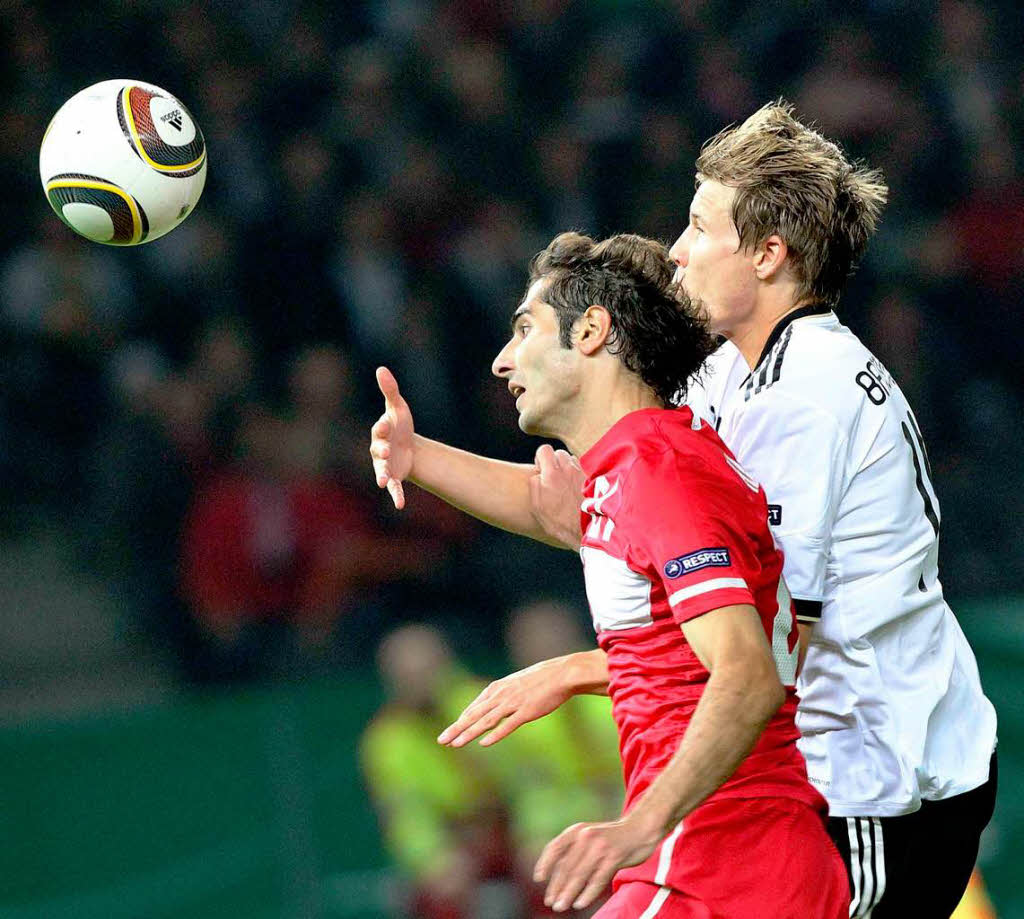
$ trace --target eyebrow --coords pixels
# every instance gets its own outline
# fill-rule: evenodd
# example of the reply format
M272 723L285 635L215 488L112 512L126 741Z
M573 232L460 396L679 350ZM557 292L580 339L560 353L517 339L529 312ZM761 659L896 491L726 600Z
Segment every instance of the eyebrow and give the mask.
M531 310L528 304L524 302L516 309L511 318L510 323L511 327L514 329L517 322L521 316L530 314Z

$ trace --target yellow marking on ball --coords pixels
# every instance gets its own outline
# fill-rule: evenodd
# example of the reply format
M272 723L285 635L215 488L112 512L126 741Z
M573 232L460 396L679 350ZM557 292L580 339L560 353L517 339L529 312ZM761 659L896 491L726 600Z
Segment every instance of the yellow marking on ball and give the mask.
M60 179L49 182L46 187L47 196L52 189L63 188L82 188L106 191L116 194L123 199L128 206L132 219L133 232L130 244L138 243L142 236L142 221L135 200L122 189L110 183L86 180L66 179Z
M206 155L205 144L203 150L199 157L190 163L178 166L161 164L153 160L148 154L144 147L135 122L130 99L130 90L134 87L126 86L122 91L122 104L126 115L130 133L137 149L143 160L159 172L182 172L195 168L202 163Z

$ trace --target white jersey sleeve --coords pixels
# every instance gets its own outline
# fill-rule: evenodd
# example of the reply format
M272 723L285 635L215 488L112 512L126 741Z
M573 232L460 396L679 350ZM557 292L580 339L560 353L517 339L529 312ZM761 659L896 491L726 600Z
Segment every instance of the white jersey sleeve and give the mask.
M826 564L829 556L831 533L843 490L848 443L845 435L833 415L778 388L764 393L747 405L743 426L738 426L729 445L756 480L770 483L769 511L773 534L786 559L785 570L787 585L794 599L821 602L825 599Z

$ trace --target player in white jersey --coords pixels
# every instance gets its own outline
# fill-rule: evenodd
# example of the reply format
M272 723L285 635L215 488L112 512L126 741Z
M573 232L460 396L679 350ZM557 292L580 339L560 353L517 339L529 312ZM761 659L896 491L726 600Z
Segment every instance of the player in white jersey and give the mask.
M697 161L697 185L688 225L671 250L677 278L691 297L704 303L714 330L728 339L708 363L702 384L690 388L689 404L714 425L744 466L765 485L773 534L785 555L785 577L810 641L798 686L801 700L797 721L811 781L829 800L833 836L849 863L852 916L949 916L962 895L994 804L996 723L994 708L983 694L973 653L943 596L937 565L940 515L921 432L907 400L883 366L832 312L846 279L873 231L888 192L879 174L850 163L839 148L795 119L789 106L774 103L708 142Z

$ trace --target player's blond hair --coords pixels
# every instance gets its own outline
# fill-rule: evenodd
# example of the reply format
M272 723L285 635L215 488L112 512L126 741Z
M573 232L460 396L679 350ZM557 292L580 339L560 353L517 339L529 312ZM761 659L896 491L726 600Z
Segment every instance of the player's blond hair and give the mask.
M696 162L696 186L709 179L737 189L731 214L743 249L755 248L772 235L779 235L787 243L791 267L799 283L799 298L834 306L847 279L874 232L889 192L881 172L848 160L840 147L793 117L793 107L780 99L761 108L740 125L726 128L705 144Z

